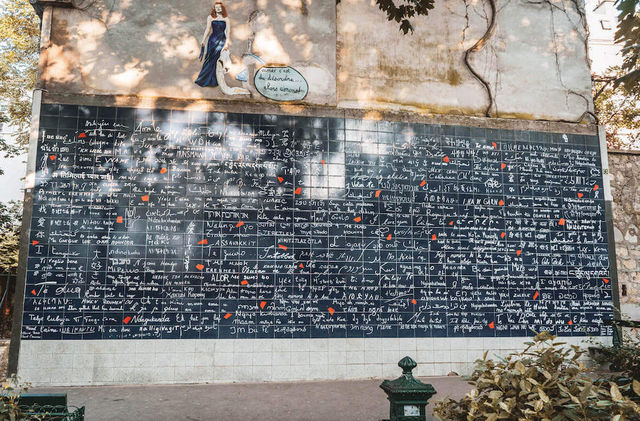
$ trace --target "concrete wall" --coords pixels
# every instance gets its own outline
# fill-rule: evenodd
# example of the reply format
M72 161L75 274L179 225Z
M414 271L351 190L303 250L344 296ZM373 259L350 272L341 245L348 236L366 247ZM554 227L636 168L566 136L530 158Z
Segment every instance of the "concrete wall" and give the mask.
M314 2L307 0L244 0L227 2L231 21L231 53L233 61L227 79L230 85L251 88L251 83L242 84L233 78L243 68L242 55L248 52L256 53L268 62L288 64L301 71L310 84L309 95L303 102L359 109L400 110L428 113L485 115L489 104L489 92L464 63L465 52L473 47L487 31L493 13L487 1L439 1L429 17L414 18L415 33L403 36L396 22L389 22L372 0L342 0L336 7L333 1ZM201 66L198 60L199 46L210 5L207 0L191 0L150 4L129 0L78 1L75 9L56 8L53 14L51 43L43 52L41 86L52 93L74 93L154 97L215 99L228 98L216 88L201 88L193 83ZM478 48L469 54L469 65L488 85L492 100L491 117L577 121L591 108L590 77L585 46L586 32L581 2L562 0L532 3L497 0L495 16L495 27ZM251 97L238 96L230 99L267 101L253 90ZM257 10L263 14L261 19L250 19Z
M129 0L99 0L79 2L79 8L54 8L51 27L51 42L42 52L40 86L50 92L78 93L102 95L133 95L150 97L196 98L213 99L228 98L217 88L202 88L194 83L203 64L199 61L200 46L212 4L209 0L164 1L152 3ZM312 87L305 101L315 104L335 104L335 8L332 2L321 2L265 0L226 1L229 16L231 61L226 79L229 86L251 88L251 83L242 83L236 80L237 75L247 65L251 82L255 63L251 60L244 61L243 56L249 53L256 54L268 63L282 64L292 66L303 74ZM243 99L265 101L253 88L251 96L237 95Z
M613 206L614 230L617 257L618 281L621 290L625 286L628 294L620 297L623 314L635 320L640 320L640 177L640 152L608 151L611 176L611 186L614 202Z
M403 36L394 24L387 23L384 16L367 0L342 0L338 12L338 102L340 106L394 109L412 109L425 112L483 115L489 103L487 91L464 63L465 51L471 49L487 30L492 11L487 1L438 1L430 16L415 19L416 32L412 35ZM577 2L561 0L553 2L553 6L547 2L515 2L498 0L495 21L495 29L482 49L469 55L469 64L489 84L493 103L490 115L527 119L578 120L584 112L591 109L591 86L586 49L586 35L582 9L576 10Z

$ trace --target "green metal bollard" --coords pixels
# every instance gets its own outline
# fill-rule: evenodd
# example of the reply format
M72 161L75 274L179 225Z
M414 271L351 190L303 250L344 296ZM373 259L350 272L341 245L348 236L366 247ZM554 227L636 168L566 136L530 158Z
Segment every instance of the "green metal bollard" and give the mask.
M412 370L418 365L413 359L407 356L402 359L398 362L398 366L403 370L402 376L394 380L385 380L380 386L388 396L390 403L390 421L426 421L426 412L425 408L429 400L436 392L432 385L423 383L413 377Z

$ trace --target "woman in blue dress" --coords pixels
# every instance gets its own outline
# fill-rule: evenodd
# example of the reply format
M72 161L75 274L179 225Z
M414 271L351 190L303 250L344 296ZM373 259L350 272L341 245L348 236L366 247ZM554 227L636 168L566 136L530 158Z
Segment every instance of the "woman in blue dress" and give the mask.
M203 65L195 83L203 87L214 87L218 86L216 67L222 51L228 49L228 41L230 28L227 11L222 2L215 2L210 14L207 18L207 24L201 45L201 53L204 57Z

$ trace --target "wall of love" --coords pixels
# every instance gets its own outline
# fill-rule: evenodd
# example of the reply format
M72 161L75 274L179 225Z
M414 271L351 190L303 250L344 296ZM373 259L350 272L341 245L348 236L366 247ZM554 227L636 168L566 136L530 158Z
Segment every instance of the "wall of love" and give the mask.
M30 339L414 337L524 337L533 330L548 330L564 336L611 335L601 320L612 317L612 301L599 146L595 136L333 118L57 105L44 104L41 114L22 337Z

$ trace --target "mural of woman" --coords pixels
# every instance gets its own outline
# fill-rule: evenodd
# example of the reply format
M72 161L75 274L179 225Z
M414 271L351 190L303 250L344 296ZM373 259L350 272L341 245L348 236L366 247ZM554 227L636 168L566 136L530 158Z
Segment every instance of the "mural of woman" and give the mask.
M216 69L219 64L218 62L222 51L228 49L230 27L227 10L222 2L215 2L207 19L207 23L201 46L201 56L205 56L202 68L195 82L198 85L204 87L213 87L218 86L217 74Z

